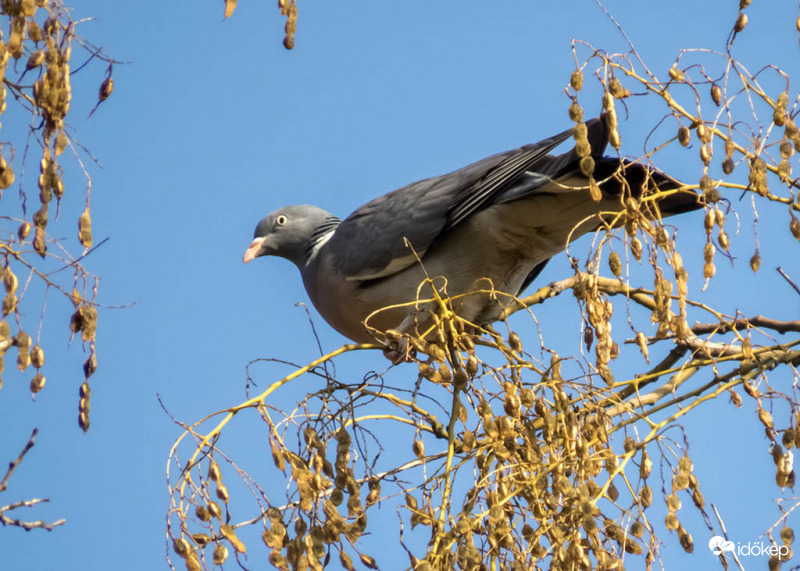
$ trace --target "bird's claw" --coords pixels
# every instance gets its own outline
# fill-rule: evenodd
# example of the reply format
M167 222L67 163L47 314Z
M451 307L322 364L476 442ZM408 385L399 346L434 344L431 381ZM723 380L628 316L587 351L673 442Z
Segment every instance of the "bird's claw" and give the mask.
M383 350L383 355L395 365L406 362L413 361L417 351L411 345L407 336L393 337L395 336L388 336L384 342L385 346Z

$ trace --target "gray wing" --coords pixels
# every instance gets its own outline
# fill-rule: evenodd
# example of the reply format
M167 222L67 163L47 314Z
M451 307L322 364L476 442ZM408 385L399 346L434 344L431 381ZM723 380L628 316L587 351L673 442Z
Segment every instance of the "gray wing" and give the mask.
M436 238L471 215L493 204L522 198L574 166L577 156L573 150L557 157L547 153L573 135L571 129L545 140L486 158L449 174L420 181L391 192L362 206L342 222L325 246L337 270L350 280L365 280L381 278L400 271L422 257ZM605 121L594 119L586 123L593 155L600 155L606 146Z

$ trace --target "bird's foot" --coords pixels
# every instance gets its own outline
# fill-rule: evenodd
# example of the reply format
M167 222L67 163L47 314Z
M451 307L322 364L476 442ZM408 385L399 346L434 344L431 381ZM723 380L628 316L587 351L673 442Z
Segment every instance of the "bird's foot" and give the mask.
M398 332L393 330L388 330L385 335L385 339L384 343L386 346L383 350L384 356L396 365L401 363L413 361L416 355L416 351L410 342L408 336L403 335Z

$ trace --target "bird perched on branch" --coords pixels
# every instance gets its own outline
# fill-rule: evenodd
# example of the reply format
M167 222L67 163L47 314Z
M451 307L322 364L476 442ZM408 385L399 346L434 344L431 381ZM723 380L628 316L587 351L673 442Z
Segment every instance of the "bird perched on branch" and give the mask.
M506 306L533 282L551 257L563 251L571 241L595 229L625 209L625 199L652 195L656 199L643 204L640 212L652 218L670 216L700 208L699 194L682 188L681 183L659 171L635 162L602 156L610 135L602 117L539 142L489 157L448 174L419 181L372 200L343 220L311 204L288 206L273 212L259 222L243 258L244 264L260 256L280 256L298 266L308 295L323 318L337 331L356 342L371 342L382 339L381 332L392 329L405 333L422 333L431 322L432 303L414 304L417 299L433 299L433 287L450 297L455 314L478 326L497 320ZM576 133L577 147L559 156L548 153Z

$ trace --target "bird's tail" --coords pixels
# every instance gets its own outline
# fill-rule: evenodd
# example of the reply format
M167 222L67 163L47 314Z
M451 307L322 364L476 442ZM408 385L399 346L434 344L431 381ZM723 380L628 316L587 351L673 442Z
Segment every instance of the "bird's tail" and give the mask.
M641 163L618 158L603 156L609 140L609 129L604 115L586 121L587 137L591 147L591 155L595 161L594 179L598 181L601 190L605 196L632 197L639 200L646 195L653 195L662 217L670 216L688 212L702 208L704 204L701 195L684 187L680 181L656 169ZM558 158L562 165L573 163L579 169L580 158L575 148Z

